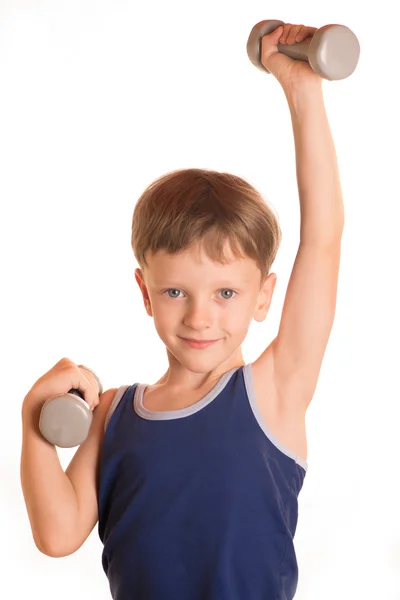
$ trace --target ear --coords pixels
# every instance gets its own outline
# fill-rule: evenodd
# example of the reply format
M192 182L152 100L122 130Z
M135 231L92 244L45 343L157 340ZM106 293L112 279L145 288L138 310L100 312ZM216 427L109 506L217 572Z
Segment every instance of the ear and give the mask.
M144 304L146 311L149 316L153 316L151 305L151 301L148 292L146 284L144 280L144 277L141 269L137 268L135 271L135 278L138 284L142 294Z
M139 279L143 280L144 281L142 270L140 268L136 268L135 271L135 277L139 284Z
M266 278L258 296L256 308L254 314L254 319L258 322L264 321L268 313L272 299L277 280L277 275L274 273L270 273L267 278Z

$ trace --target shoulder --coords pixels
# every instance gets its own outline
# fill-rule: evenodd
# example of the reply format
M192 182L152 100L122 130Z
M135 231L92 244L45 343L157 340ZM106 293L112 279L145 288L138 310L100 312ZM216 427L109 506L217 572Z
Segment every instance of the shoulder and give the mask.
M99 401L99 408L101 407L102 411L107 411L110 407L113 400L115 396L119 389L120 388L110 388L101 394Z
M100 397L98 406L96 408L93 413L93 427L97 429L98 426L103 432L109 410L119 388L110 388L102 393Z
M105 406L110 406L111 403L116 394L120 388L115 387L117 388L111 388L102 393L100 397L99 405L103 404Z

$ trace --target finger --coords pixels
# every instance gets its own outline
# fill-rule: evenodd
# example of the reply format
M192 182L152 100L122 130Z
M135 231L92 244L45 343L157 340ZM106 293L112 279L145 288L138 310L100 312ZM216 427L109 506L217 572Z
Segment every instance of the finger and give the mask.
M310 36L312 37L317 30L317 28L313 27L311 27L301 26L301 28L296 35L295 39L295 43L301 42L305 39Z
M99 378L95 372L84 365L79 364L81 365L78 365L78 368L84 369L85 371L91 378L95 383L97 387L98 391L98 394L101 395L103 391L102 383L101 382Z
M287 23L283 25L283 29L282 34L279 40L279 43L287 43L286 41L291 29L293 25L291 23Z
M286 42L286 43L290 45L296 43L296 38L300 32L305 27L302 25L293 25L290 30L287 37Z
M67 364L59 371L62 382L65 380L65 386L67 390L79 390L83 396L84 401L90 406L95 402L95 393L93 383L88 377L88 373L80 369L74 364Z
M79 378L79 386L74 389L79 389L83 393L85 401L86 401L92 411L96 407L99 402L99 388L96 379L93 374L89 369L82 366L78 366Z
M309 36L313 36L317 28L300 25L285 24L283 30L282 34L279 40L279 44L292 44L297 43L302 41Z
M94 399L90 406L91 410L94 410L98 405L100 401L100 397L103 392L103 387L101 382L97 375L90 369L81 365L80 367L84 369L88 377L92 380L93 384L95 390Z
M280 26L272 32L264 36L263 36L261 41L268 45L269 46L273 45L277 45L279 39L283 29L282 26Z
M278 41L283 27L279 27L271 33L267 35L262 37L261 42L261 59L263 64L269 59L270 55L277 52L277 47Z

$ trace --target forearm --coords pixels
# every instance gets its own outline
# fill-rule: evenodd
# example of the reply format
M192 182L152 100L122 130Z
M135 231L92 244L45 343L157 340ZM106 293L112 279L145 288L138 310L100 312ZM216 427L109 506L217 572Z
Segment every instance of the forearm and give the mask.
M32 423L33 419L26 417L23 421L23 429L20 474L23 493L35 543L39 550L46 554L53 553L55 548L61 548L64 542L68 546L68 538L73 535L78 515L78 508L77 499L71 482L63 470L55 447L45 440L40 434L38 428Z
M293 127L296 158L296 168L300 205L301 219L300 242L309 245L328 246L340 242L344 225L344 209L337 157L325 108L322 89L322 85L314 88L300 88L296 90L285 90L285 94L288 101Z

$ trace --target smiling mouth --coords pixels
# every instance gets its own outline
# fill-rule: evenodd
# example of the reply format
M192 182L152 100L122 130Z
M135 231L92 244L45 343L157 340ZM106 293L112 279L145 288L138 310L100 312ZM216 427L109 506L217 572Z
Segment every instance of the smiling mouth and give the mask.
M181 338L187 341L188 341L196 343L210 343L215 341L219 341L217 339L213 340L199 340L188 338Z
M220 340L219 339L213 340L208 340L198 341L185 338L181 338L183 342L184 341L191 347L200 349L205 348L215 343Z

